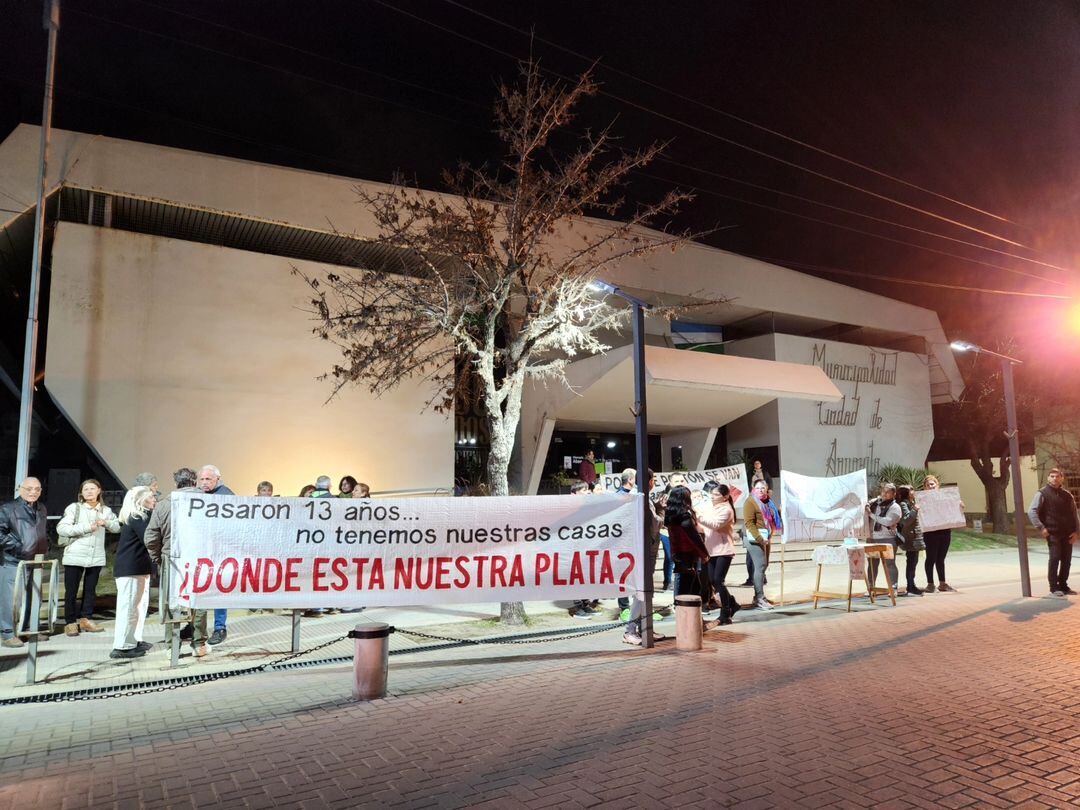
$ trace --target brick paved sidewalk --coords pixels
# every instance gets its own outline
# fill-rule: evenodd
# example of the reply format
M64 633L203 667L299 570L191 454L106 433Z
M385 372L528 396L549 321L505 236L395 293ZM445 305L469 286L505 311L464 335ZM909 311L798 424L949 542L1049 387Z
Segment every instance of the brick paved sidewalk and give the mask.
M392 661L391 698L362 705L348 701L349 671L338 667L259 675L144 696L60 705L6 707L0 745L0 808L364 806L613 807L1071 807L1080 803L1080 734L1076 728L1080 689L1080 637L1075 600L1044 598L1020 601L1012 584L902 600L897 608L776 612L711 634L705 651L680 655L667 644L650 653L624 646L614 633L546 645L426 654Z

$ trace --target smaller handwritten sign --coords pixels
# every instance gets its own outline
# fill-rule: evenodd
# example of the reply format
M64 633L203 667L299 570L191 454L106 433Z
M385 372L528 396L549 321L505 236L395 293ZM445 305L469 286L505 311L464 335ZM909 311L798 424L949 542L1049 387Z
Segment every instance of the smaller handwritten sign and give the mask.
M966 521L961 502L959 491L957 487L945 487L935 490L919 491L915 493L916 502L919 508L919 520L922 532L965 527Z

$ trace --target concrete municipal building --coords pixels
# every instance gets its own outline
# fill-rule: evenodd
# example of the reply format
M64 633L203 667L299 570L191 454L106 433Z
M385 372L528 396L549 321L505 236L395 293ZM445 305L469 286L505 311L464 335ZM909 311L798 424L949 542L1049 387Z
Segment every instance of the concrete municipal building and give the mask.
M152 470L166 483L173 468L214 463L237 494L253 494L259 480L273 481L279 494L292 495L320 474L353 475L383 493L448 491L467 464L483 458L483 422L468 412L449 418L422 410L430 392L410 380L377 396L353 387L327 403L331 384L317 380L339 357L334 347L312 336L306 285L291 270L375 266L387 258L376 243L374 220L358 201L355 189L380 184L87 134L54 130L48 169L44 370L36 396L47 397L118 481L127 486L139 471ZM838 474L885 463L923 464L933 436L931 405L959 397L963 384L934 311L694 243L683 250L623 262L606 279L651 302L726 301L694 309L686 322L649 319L647 361L652 463L664 469L725 464L740 454L762 458L774 475L781 467L809 475ZM629 331L611 338L612 351L575 361L568 370L570 385L534 385L526 391L512 477L517 492L545 491L545 482L591 447L615 469L632 464L632 362ZM0 188L6 192L0 216L0 260L6 278L28 274L38 159L39 128L22 124L0 146ZM7 313L21 328L26 312Z

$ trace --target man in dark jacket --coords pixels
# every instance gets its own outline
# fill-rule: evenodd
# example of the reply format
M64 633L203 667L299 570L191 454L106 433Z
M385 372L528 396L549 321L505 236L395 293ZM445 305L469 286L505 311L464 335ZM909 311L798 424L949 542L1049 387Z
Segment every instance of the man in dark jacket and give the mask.
M1069 587L1067 580L1070 572L1073 548L1080 528L1076 502L1072 495L1064 486L1064 476L1061 470L1054 468L1049 471L1047 485L1037 492L1030 506L1028 515L1033 524L1047 541L1049 550L1048 578L1051 595L1061 597L1078 593Z
M198 488L208 495L231 495L235 494L232 490L222 483L220 470L216 466L206 465L199 470L197 482ZM213 645L221 643L227 638L227 609L214 609L214 630L209 639L208 644Z
M144 541L152 561L161 568L170 565L169 560L171 556L171 502L168 497L159 501L152 514L144 536ZM200 658L208 655L207 610L195 610L191 622L181 633L181 639L190 639L195 656ZM176 491L185 492L201 491L196 485L197 474L189 468L180 468L173 473ZM171 645L174 624L170 622L165 624L165 638L166 646ZM189 627L191 632L187 633Z
M29 476L20 484L18 497L0 506L0 590L0 645L7 648L23 647L23 642L15 636L13 621L17 566L20 560L32 560L36 554L44 554L47 550L47 510L38 502L42 492L40 480ZM32 587L32 578L28 576L26 584L26 606L24 616L29 617Z
M594 452L591 448L586 453L583 459L578 466L578 476L581 481L588 485L588 490L593 491L595 487L598 477L595 466L595 457Z

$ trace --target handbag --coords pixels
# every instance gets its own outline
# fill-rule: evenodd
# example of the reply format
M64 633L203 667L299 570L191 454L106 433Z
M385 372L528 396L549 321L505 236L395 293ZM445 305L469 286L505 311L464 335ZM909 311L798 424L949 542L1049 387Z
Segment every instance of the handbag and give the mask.
M68 547L75 538L68 536L58 535L58 545L61 547ZM74 523L77 524L79 519L81 504L77 502L76 504L76 512L74 520Z

